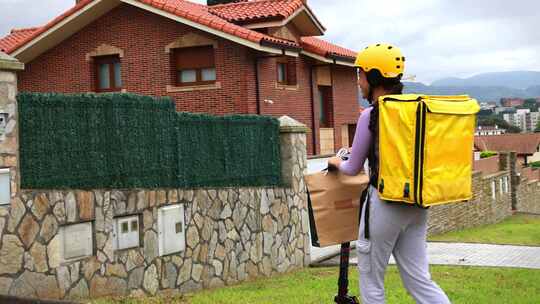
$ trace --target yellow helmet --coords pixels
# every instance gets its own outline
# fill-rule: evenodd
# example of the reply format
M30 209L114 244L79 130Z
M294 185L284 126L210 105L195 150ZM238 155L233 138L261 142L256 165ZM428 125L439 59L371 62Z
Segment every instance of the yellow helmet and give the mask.
M405 66L405 58L402 54L400 49L389 44L384 44L374 44L367 47L365 49L358 53L355 66L359 67L366 73L373 69L377 69L384 78L394 78L403 75Z

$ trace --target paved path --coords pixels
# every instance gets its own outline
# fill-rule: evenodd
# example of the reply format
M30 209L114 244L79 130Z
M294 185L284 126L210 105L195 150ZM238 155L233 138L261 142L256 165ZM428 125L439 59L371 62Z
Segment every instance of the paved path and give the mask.
M502 267L510 267L536 269L540 269L540 247L478 244L452 243L432 242L428 244L428 255L430 264L439 265L483 266ZM339 257L335 256L318 263L312 264L319 266L331 266L339 264ZM351 250L350 265L357 265L357 258L355 250ZM396 264L392 256L390 263ZM319 260L323 258L319 256Z

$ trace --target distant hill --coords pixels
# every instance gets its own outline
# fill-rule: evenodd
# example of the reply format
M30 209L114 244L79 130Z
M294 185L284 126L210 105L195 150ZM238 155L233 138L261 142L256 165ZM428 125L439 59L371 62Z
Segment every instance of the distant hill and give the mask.
M419 93L433 95L459 95L466 94L481 101L494 101L499 102L501 98L508 97L528 98L540 96L540 86L531 87L525 90L501 86L436 86L432 85L430 86L420 83L405 82L405 93Z
M503 72L483 73L467 78L446 78L435 81L430 85L438 87L507 87L515 89L524 90L533 86L540 86L540 72L534 71L512 71L510 72Z

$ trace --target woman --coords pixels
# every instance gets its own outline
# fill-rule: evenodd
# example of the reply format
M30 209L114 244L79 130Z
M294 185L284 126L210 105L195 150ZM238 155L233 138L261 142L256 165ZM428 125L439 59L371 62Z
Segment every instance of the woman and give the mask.
M450 302L447 296L436 283L431 280L426 248L427 222L427 210L403 204L381 201L377 190L378 156L378 110L377 103L380 96L402 93L403 87L401 80L404 69L405 59L398 48L387 44L376 44L368 47L358 54L356 65L359 69L358 81L363 97L370 102L371 106L362 112L358 121L351 154L348 160L343 162L338 158L329 159L329 168L338 169L347 175L357 175L363 167L364 161L368 158L370 171L369 202L364 205L357 244L358 264L361 297L364 304L385 303L384 290L384 277L391 253L395 258L404 286L418 304L446 304ZM363 221L368 217L368 225Z

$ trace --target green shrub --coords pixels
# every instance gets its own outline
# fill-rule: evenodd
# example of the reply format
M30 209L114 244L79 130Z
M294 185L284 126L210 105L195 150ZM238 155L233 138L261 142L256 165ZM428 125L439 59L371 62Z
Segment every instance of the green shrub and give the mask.
M535 161L537 162L532 162L530 163L530 167L535 168L540 168L540 161Z
M499 153L492 151L482 151L480 155L480 158L486 158L497 155Z

